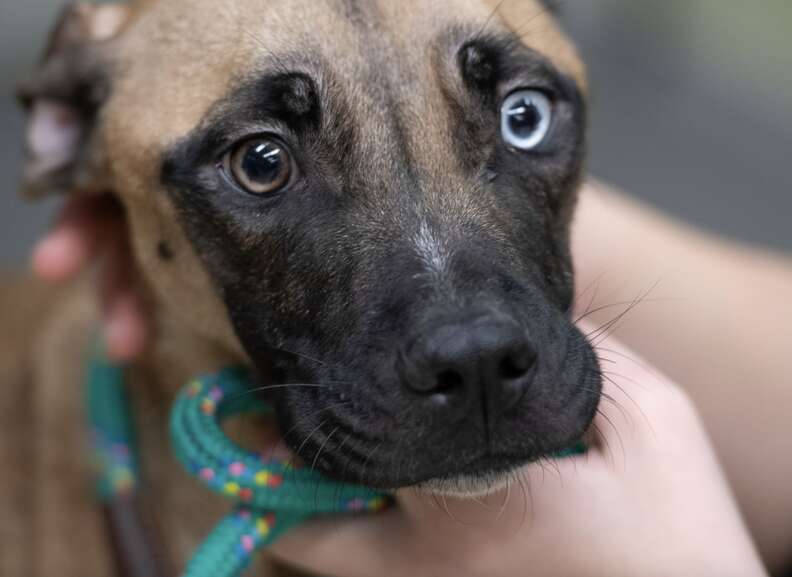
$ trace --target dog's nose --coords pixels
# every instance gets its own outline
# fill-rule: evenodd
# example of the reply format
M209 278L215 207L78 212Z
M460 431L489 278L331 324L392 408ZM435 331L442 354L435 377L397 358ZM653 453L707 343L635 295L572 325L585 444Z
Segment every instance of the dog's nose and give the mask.
M445 401L453 397L472 398L486 403L489 412L506 410L520 399L533 378L537 355L525 331L515 322L509 319L486 316L467 321L461 320L442 323L426 331L418 337L406 348L399 364L402 380L411 391L427 396L435 396Z

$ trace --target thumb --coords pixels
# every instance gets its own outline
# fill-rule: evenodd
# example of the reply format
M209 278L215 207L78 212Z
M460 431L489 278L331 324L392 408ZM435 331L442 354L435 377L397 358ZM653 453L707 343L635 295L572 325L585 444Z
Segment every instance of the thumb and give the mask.
M405 522L401 511L395 509L375 516L339 517L315 520L297 528L286 535L273 546L271 551L275 558L301 570L330 577L386 577L416 573L410 571L406 565L411 558Z

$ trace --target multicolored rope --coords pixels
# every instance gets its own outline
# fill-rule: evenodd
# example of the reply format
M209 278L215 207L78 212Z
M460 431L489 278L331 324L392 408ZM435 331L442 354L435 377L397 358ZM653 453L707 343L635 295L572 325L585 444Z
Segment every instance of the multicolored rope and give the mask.
M124 370L105 361L97 354L90 364L88 370L86 393L87 414L93 450L93 462L96 475L97 493L102 501L107 501L120 496L129 496L135 491L138 484L138 469L135 451L133 422L124 384Z
M185 577L229 577L240 575L249 564L256 551L271 544L291 528L317 515L359 512L378 512L388 505L388 498L372 490L328 481L314 471L297 468L281 461L242 448L232 442L223 432L220 425L226 419L244 413L259 413L270 411L256 396L250 394L250 378L244 370L231 369L197 379L189 384L177 399L171 416L171 435L177 457L192 475L198 478L213 491L223 495L236 504L235 509L208 537L187 567Z
M221 423L226 419L245 413L262 413L270 410L257 396L249 394L252 382L245 370L229 369L197 379L188 384L177 399L171 414L171 436L176 456L192 475L201 480L207 487L231 500L235 506L232 512L220 523L199 548L183 573L183 577L238 577L248 567L256 552L271 544L293 527L317 515L381 511L389 504L388 497L372 490L329 481L317 473L238 447L223 433ZM110 506L132 498L138 486L138 470L135 456L133 421L124 385L124 368L108 363L98 354L90 362L87 381L87 409L94 451L98 496Z

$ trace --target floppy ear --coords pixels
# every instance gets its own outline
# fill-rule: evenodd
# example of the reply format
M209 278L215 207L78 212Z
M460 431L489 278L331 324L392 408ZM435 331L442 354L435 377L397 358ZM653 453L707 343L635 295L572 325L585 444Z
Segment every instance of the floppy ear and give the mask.
M101 147L96 141L94 127L101 109L110 92L111 42L121 31L128 17L129 7L121 4L92 5L80 3L70 5L63 10L53 31L41 60L29 78L20 84L17 95L28 114L27 137L27 158L23 174L22 191L26 196L34 197L55 192L99 192L106 188L106 180Z

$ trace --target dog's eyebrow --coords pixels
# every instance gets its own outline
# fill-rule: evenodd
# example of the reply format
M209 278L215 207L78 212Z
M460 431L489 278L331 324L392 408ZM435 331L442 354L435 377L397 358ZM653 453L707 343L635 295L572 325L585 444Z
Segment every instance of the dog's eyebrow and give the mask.
M503 31L472 34L468 31L456 30L455 34L457 38L462 38L461 46L457 55L459 68L466 82L470 87L485 93L492 93L496 84L501 81L516 78L522 78L540 88L552 89L563 83L565 89L569 81L555 66L550 58L534 49L525 46L514 33Z
M276 68L251 80L247 79L236 85L221 99L214 104L199 125L174 145L164 155L166 169L175 165L195 165L207 163L221 150L237 140L264 132L284 130L297 135L317 129L321 124L322 106L319 89L311 76L301 71L290 71L279 61Z

